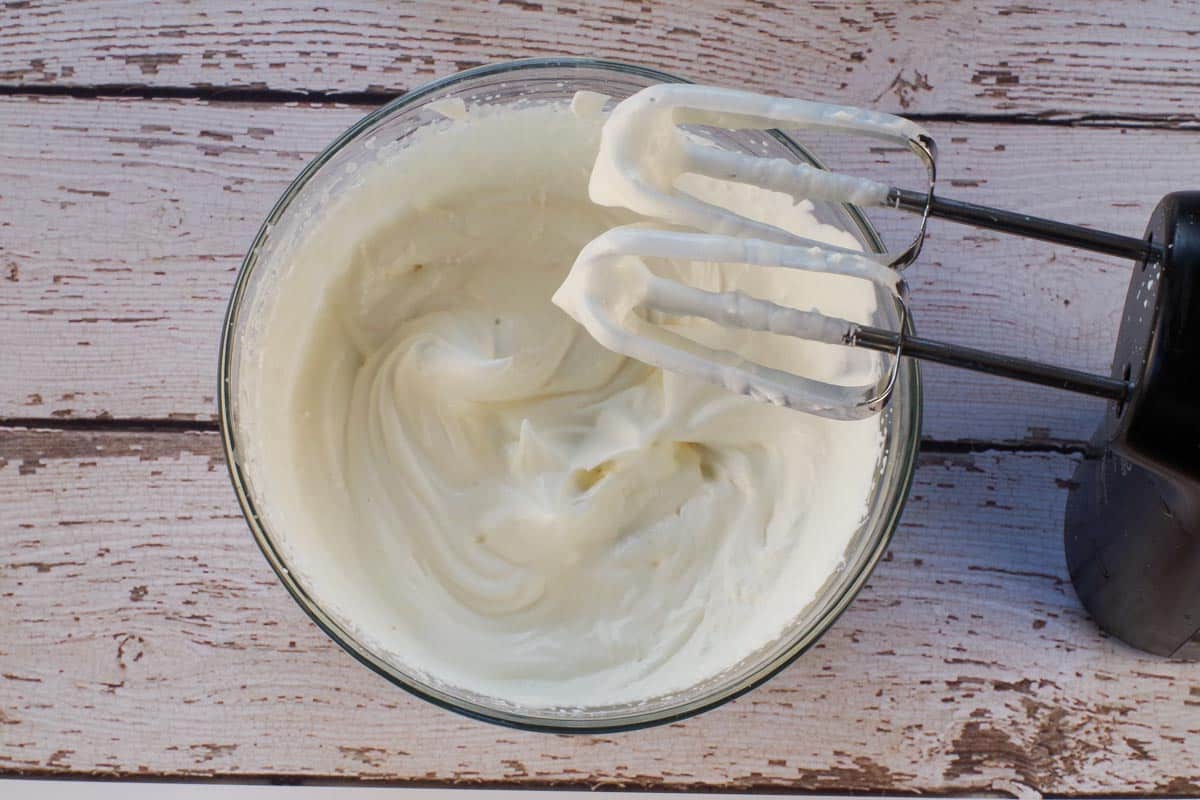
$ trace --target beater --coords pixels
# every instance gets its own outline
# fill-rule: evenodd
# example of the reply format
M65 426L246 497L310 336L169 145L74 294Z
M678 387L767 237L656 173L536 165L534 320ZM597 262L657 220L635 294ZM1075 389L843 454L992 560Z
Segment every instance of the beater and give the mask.
M604 233L584 247L554 300L604 346L634 358L776 404L839 419L860 418L881 410L893 392L900 356L912 357L1108 399L1107 411L1071 484L1065 518L1068 567L1079 595L1101 626L1133 645L1161 654L1200 659L1200 320L1200 192L1180 192L1163 197L1141 239L941 198L935 194L936 145L927 131L907 119L873 111L688 84L665 84L647 88L618 104L606 122L590 187L593 202L627 207L658 225L628 225ZM906 289L898 271L918 257L930 216L1135 260L1111 375L1105 376L916 337L909 332ZM893 208L920 215L919 231L904 248L879 254L858 253L807 239L703 200L677 186L686 173L758 186L799 199ZM710 292L656 275L648 264L660 258L828 272L867 281L896 302L899 323L894 331L782 305L736 291ZM905 146L922 161L929 187L922 192L781 159L762 158L717 147L695 133L698 126L739 130L797 130L856 135ZM689 340L655 324L662 315L701 317L720 324L885 353L890 367L871 385L841 386L770 368Z
M879 385L847 387L820 382L744 360L734 355L698 345L649 322L654 313L702 317L723 324L928 360L1120 401L1129 395L1129 381L910 336L902 328L892 331L792 308L737 292L708 292L655 276L644 259L670 258L783 267L848 275L868 280L892 295L904 321L908 315L904 288L895 269L906 266L918 256L930 216L1157 263L1162 247L1151 242L937 197L934 193L936 148L931 136L917 124L897 116L859 109L687 84L661 84L642 91L617 105L606 123L590 190L595 203L621 206L677 229L665 231L632 225L606 232L584 248L555 299L604 346L659 367L727 386L731 390L822 416L846 419L874 414L888 401L896 378L897 358ZM687 173L758 186L802 199L896 208L921 215L920 229L911 242L900 251L867 255L807 239L704 201L676 187L677 178ZM712 146L684 133L680 125L766 130L779 128L861 135L906 146L921 159L929 173L929 189L918 192L785 160L761 158ZM627 283L618 297L613 277L618 271Z

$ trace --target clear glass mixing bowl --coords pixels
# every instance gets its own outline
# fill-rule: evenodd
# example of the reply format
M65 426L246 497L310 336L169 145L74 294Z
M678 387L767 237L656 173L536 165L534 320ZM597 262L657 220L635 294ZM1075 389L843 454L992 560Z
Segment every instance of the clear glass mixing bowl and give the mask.
M256 489L253 465L246 458L247 441L237 398L242 384L260 377L242 349L261 320L256 310L279 276L279 250L309 221L380 143L400 142L420 128L443 118L428 106L439 99L460 98L469 105L567 101L579 90L591 90L619 99L655 83L683 81L669 74L626 64L585 59L554 58L516 61L472 69L425 85L371 113L336 139L299 174L270 212L245 259L235 285L224 325L219 366L219 408L223 441L233 484L252 533L282 583L318 626L357 659L392 682L435 704L477 718L526 729L560 732L599 732L655 725L690 716L734 698L770 678L813 645L852 600L887 547L909 489L918 446L921 407L919 377L914 361L903 359L892 400L881 416L886 450L878 468L868 514L846 550L843 568L830 577L818 595L779 637L722 674L674 694L628 705L563 709L525 708L438 683L435 678L417 676L365 645L321 607L314 590L293 574L279 545L281 531L272 530L267 512L273 500ZM816 163L810 153L780 133L767 136L732 134L721 143L754 153ZM857 209L844 206L818 207L818 217L853 232L868 251L883 248L877 232ZM898 323L892 301L881 296L875 324L895 327Z

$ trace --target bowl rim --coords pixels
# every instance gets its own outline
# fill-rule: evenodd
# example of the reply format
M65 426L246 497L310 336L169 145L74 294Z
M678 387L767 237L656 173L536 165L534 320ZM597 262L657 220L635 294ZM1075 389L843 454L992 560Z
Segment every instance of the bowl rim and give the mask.
M360 663L407 692L437 706L473 719L529 732L594 734L630 731L677 722L705 712L736 699L773 678L811 648L828 631L862 589L891 542L910 491L919 450L922 415L922 390L918 365L909 358L900 364L905 384L911 387L906 421L912 435L900 442L902 453L889 453L888 459L902 458L895 490L897 498L880 522L880 533L854 575L804 635L747 680L732 683L723 690L664 711L633 711L628 719L574 720L509 712L436 694L374 655L322 609L321 605L298 583L275 546L249 492L249 482L237 455L239 449L233 418L231 375L238 314L259 254L271 230L309 180L349 142L381 120L427 96L471 80L527 70L558 69L588 69L629 74L663 83L692 83L688 80L660 70L612 60L564 56L510 60L475 67L430 81L391 100L354 123L330 143L299 172L272 207L241 263L223 320L219 354L217 399L220 435L229 476L248 527L275 574L298 605L325 634ZM868 245L880 253L885 246L874 227L859 208L846 203L843 207ZM778 130L767 133L819 168L819 159ZM914 333L910 313L904 319L906 334Z

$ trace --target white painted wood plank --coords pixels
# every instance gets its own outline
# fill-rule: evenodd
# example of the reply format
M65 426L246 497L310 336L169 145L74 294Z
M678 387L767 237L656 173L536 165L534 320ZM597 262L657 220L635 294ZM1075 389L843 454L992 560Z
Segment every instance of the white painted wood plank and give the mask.
M274 199L313 154L362 114L362 109L166 101L5 98L0 100L0 339L5 341L6 378L0 391L0 416L214 419L215 364L221 317L242 255ZM909 270L915 319L922 334L1107 372L1129 268L1128 264L935 221L921 262ZM945 194L1137 234L1161 193L1190 185L1180 163L1200 163L1200 138L1185 132L994 125L937 125ZM1083 440L1099 418L1100 403L935 366L928 368L926 434L938 439Z
M284 106L248 109L176 102L81 102L41 98L0 100L0 258L0 336L13 344L5 355L15 363L5 384L0 416L145 416L211 420L215 416L216 358L221 322L236 271L271 203L325 141L363 114L356 109L308 111Z
M360 666L309 623L274 578L239 517L214 435L0 431L0 653L0 769L46 774L365 778L408 782L529 786L900 792L1012 791L1024 786L1046 793L1198 793L1200 680L1195 666L1144 656L1101 637L1078 605L1065 573L1060 532L1065 490L1075 461L1056 454L925 455L909 506L890 553L852 607L814 650L768 684L728 706L669 728L616 736L578 737L525 734L471 722L417 701Z
M678 72L690 78L924 113L1014 113L1048 115L1155 115L1195 120L1200 79L1194 63L1196 20L1191 0L1144 3L1080 0L1034 5L995 0L911 4L893 0L805 3L669 0L642 5L614 0L587 2L413 2L389 4L339 0L308 7L279 2L100 2L58 3L36 0L9 5L0 28L0 83L65 87L116 84L182 87L230 86L344 92L403 90L436 75L487 62L528 56L583 55L623 59Z

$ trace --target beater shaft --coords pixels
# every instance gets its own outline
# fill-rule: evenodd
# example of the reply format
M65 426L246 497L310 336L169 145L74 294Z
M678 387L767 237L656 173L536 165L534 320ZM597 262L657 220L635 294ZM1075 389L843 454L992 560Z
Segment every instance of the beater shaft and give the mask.
M1007 233L1138 261L1157 261L1161 256L1160 246L1145 240L1037 217L944 198L906 189L890 188L886 203L902 210L923 213L928 205L928 216Z
M847 336L846 344L876 351L925 360L971 370L1121 402L1126 399L1132 387L1127 381L971 348L905 335L899 332L867 326L855 326Z

